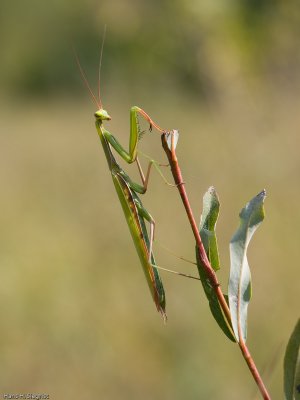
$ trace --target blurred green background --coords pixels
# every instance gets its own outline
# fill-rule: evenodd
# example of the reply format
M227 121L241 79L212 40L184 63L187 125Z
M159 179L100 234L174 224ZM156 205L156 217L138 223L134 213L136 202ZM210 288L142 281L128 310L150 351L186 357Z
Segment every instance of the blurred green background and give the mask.
M63 0L48 2L30 0L26 2L2 0L0 7L1 54L0 75L1 156L0 161L1 196L0 285L0 393L49 393L51 399L155 399L159 400L200 399L255 399L255 386L238 349L219 330L211 316L200 284L163 273L167 298L168 324L164 326L151 298L113 186L94 126L94 107L82 82L71 50L74 43L92 85L96 89L99 54L103 27L107 24L102 70L102 101L113 118L108 127L125 146L129 136L129 110L134 104L144 108L160 126L181 130L178 153L194 212L199 220L203 194L210 185L216 186L222 204L218 233L222 265L220 279L226 291L229 264L228 243L238 224L238 213L245 203L263 188L267 190L266 219L250 246L249 259L253 277L253 299L249 309L249 347L274 399L282 399L282 361L285 345L299 315L299 286L300 162L299 158L300 88L300 6L297 0L258 1L206 1ZM143 202L157 221L155 253L159 265L192 273L193 267L180 261L162 247L167 247L181 256L194 258L194 241L176 189L167 187L154 172ZM158 133L153 132L141 141L142 151L165 163ZM137 178L136 167L123 166L130 175Z

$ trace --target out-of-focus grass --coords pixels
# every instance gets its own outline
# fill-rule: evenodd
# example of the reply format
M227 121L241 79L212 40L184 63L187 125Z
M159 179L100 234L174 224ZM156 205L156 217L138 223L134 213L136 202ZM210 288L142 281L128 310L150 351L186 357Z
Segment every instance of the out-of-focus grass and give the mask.
M33 104L1 105L0 170L1 191L0 204L0 312L1 318L0 341L0 392L48 392L51 398L156 399L232 399L250 398L255 386L237 349L219 331L211 317L200 285L192 281L163 274L167 296L168 324L164 327L152 301L109 175L104 157L93 125L93 108L87 103L65 101ZM243 92L223 99L212 107L182 99L174 94L142 97L133 101L142 106L164 127L177 128L181 131L178 153L196 216L200 214L203 192L212 184L216 186L222 203L218 232L223 269L220 275L226 291L228 269L228 242L238 223L238 213L247 201L265 187L267 191L266 219L251 245L249 260L253 275L254 293L249 312L249 346L260 370L288 338L299 311L299 172L299 102L289 97L281 98L272 92L257 97ZM160 243L185 256L193 258L194 244L176 189L167 187L154 172L144 203L157 221L157 244L155 248L159 265L192 272L192 267L180 262L162 249ZM130 94L121 93L115 88L104 103L113 117L110 128L125 146L128 140L129 107L134 104ZM143 138L143 150L157 159L164 161L158 133ZM267 384L275 398L281 398L282 388L281 358ZM124 166L130 174L137 177L134 166Z

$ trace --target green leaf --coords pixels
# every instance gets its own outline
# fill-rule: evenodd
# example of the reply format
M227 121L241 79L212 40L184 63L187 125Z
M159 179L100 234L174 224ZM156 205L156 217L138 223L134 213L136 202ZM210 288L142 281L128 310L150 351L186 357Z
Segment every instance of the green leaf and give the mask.
M284 360L284 391L286 400L300 400L300 319L299 319L290 338L287 346L285 355Z
M216 271L220 269L220 265L219 258L215 228L216 228L216 223L218 218L220 205L218 197L214 187L210 187L203 197L203 210L200 222L200 226L199 228L200 234L206 253L213 268Z
M246 341L247 333L247 312L248 306L251 296L251 276L247 258L247 249L250 241L255 231L264 218L264 210L263 205L266 195L265 189L248 203L242 210L240 214L240 225L231 240L230 245L230 263L231 261L229 284L228 289L229 303L233 328L236 339Z
M217 271L220 267L220 266L215 229L220 207L218 196L214 188L210 187L203 197L203 212L201 218L199 230L207 256L214 270ZM229 325L220 305L214 289L211 285L209 280L207 277L199 256L197 245L196 247L196 257L199 274L203 287L204 291L209 302L209 306L212 314L219 326L228 338L233 341L236 341L231 328Z

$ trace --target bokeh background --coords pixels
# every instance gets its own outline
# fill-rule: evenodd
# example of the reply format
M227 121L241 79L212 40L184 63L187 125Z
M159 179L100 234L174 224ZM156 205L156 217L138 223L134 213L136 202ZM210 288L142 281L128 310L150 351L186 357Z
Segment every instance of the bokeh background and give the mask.
M0 17L1 150L0 167L1 192L0 201L0 393L48 393L51 399L103 399L108 400L255 399L255 386L238 349L219 330L211 316L200 283L162 273L167 296L168 324L164 325L152 301L112 183L94 126L94 106L81 80L72 51L74 43L92 86L96 91L98 62L103 28L108 25L102 65L102 101L112 117L109 128L126 147L128 142L130 106L138 105L146 110L161 127L180 129L178 155L195 215L199 220L203 194L211 184L217 188L222 206L217 230L223 269L219 275L225 292L229 268L228 242L238 225L238 214L242 207L263 188L267 189L266 218L250 246L249 259L253 277L253 299L249 309L249 347L274 399L282 399L282 360L286 343L299 315L300 163L299 157L300 89L300 6L297 0L257 1L111 0L1 1ZM193 267L177 259L165 247L181 256L194 259L194 241L176 189L166 186L154 172L143 202L157 221L155 252L158 265L193 273ZM158 133L153 132L142 139L141 150L159 161L165 162ZM135 166L122 164L130 175L138 179ZM163 171L171 181L169 170Z

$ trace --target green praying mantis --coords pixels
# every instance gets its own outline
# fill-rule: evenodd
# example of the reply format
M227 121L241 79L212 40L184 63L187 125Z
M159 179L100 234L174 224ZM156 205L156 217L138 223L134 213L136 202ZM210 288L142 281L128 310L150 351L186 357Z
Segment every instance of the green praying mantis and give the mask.
M145 111L140 108L135 106L130 109L130 124L129 149L127 152L116 138L103 126L105 122L111 120L111 118L107 111L103 108L100 95L100 74L103 46L102 42L99 67L98 88L98 97L97 99L90 87L88 81L79 61L77 54L75 53L76 60L82 77L98 109L94 114L96 127L103 149L117 194L123 210L131 235L144 272L153 299L158 310L166 321L166 306L165 293L161 278L157 269L152 249L153 245L155 226L155 221L143 205L138 195L146 192L151 169L152 165L156 163L152 159L149 163L148 168L145 176L142 170L137 154L137 150L140 134L138 118L138 114L142 115L150 124L150 131L154 126L160 133L166 132L156 124ZM136 162L142 182L142 185L132 181L128 174L125 172L117 162L112 152L112 148L129 164ZM149 235L146 226L146 221L150 224Z

